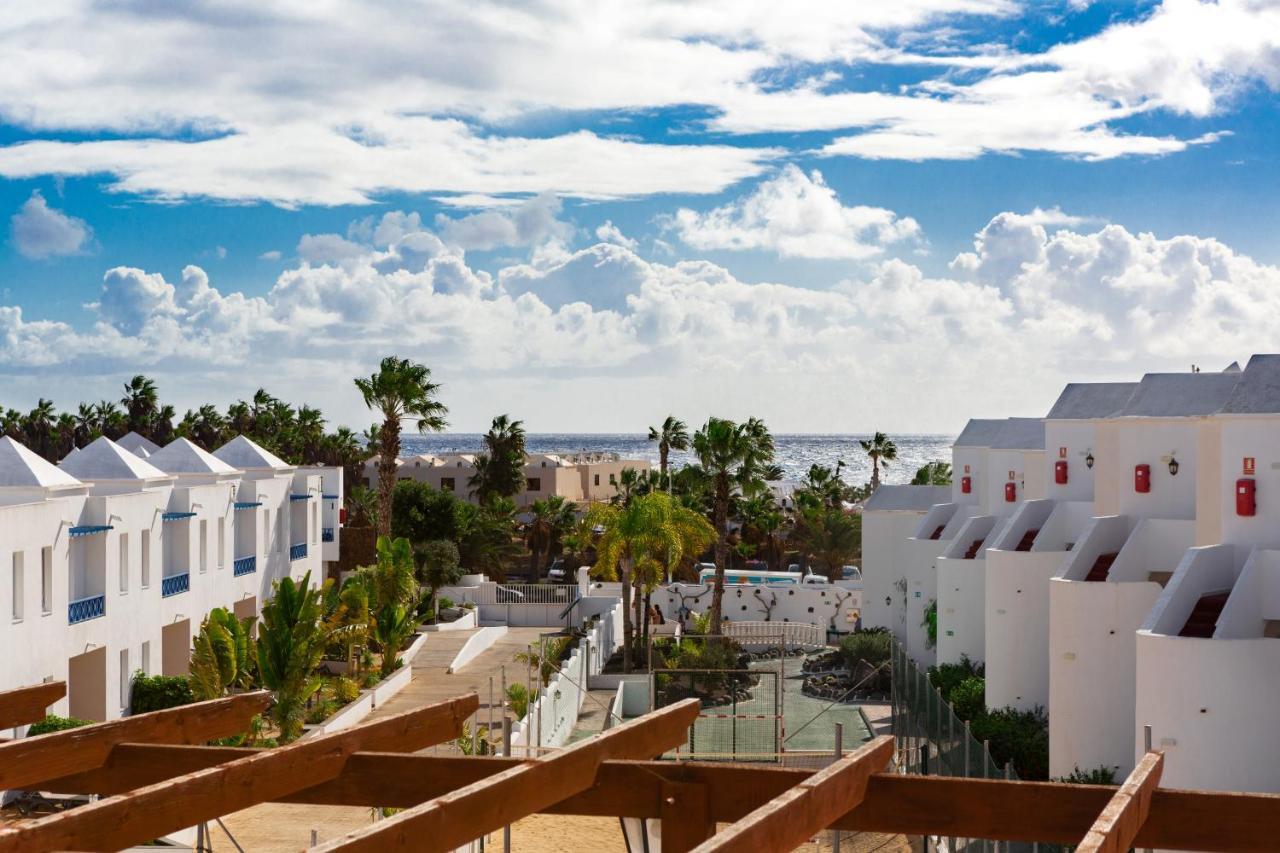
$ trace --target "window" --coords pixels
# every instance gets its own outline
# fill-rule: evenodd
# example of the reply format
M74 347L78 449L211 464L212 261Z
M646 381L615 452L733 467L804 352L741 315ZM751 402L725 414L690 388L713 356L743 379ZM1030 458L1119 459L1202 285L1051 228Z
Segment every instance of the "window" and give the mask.
M541 492L541 485L540 478L527 478L526 483L526 491L533 492Z
M42 612L47 615L53 611L53 573L52 546L47 546L41 549L41 596Z
M119 675L120 681L120 705L122 709L128 708L129 704L130 681L129 662L129 657L128 648L120 650L120 671Z
M20 621L23 617L24 579L24 554L20 551L14 551L12 558L12 617L14 621Z
M609 476L609 483L612 485L616 485L616 474L612 473Z
M119 591L122 593L127 593L129 588L129 545L127 532L119 534Z
M208 563L208 541L207 520L201 519L199 522L199 570L202 574L207 571Z
M151 676L151 650L150 641L143 641L141 649L141 653L140 668L144 675Z
M141 554L141 587L148 588L150 584L150 572L151 530L143 530L141 533L141 540L140 544Z
M217 542L216 565L219 570L223 569L225 564L226 528L226 521L225 517L218 518L217 535Z
M595 487L600 485L600 476L598 473L594 475L594 479L593 483Z
M441 479L441 490L451 492L455 491L455 478L448 477Z

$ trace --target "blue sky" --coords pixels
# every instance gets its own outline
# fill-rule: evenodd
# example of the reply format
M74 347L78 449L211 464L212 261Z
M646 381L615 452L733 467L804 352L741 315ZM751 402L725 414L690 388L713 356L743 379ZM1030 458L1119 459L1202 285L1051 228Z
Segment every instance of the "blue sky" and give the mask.
M0 82L0 214L8 227L0 258L0 405L28 408L42 394L62 405L114 395L123 377L146 371L179 406L244 397L260 386L356 427L367 421L349 381L390 351L426 361L444 381L456 429L479 429L499 410L514 412L536 430L637 431L671 409L690 419L758 414L785 431L954 431L968 415L1041 414L1065 381L1219 364L1278 346L1280 204L1276 202L1280 12L1269 2L929 0L856 4L796 3L781 15L775 3L305 4L63 0L0 21L0 55L14 72Z

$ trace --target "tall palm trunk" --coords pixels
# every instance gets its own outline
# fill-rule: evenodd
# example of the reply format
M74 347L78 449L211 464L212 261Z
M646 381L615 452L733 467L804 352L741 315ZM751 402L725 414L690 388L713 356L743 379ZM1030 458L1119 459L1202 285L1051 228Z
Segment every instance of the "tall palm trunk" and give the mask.
M643 647L647 653L649 647L650 635L651 592L652 591L646 590L643 600L643 616L642 639ZM646 653L646 664L648 659Z
M539 558L540 554L540 549L531 546L530 551L529 574L529 582L535 584L540 582Z
M400 443L400 425L398 417L387 417L380 431L380 455L378 467L379 477L378 530L380 536L391 536L391 515L394 485L396 480L396 464Z
M872 455L873 468L873 472L871 480L871 491L873 492L878 489L880 484L879 457L876 455Z
M631 638L632 628L631 605L631 589L632 561L629 555L619 561L619 575L621 583L622 608L623 616L623 640L622 644L623 660L623 673L631 673Z
M722 604L729 550L728 543L728 521L729 483L727 475L722 474L717 476L716 491L714 506L714 523L717 533L715 548L715 560L716 568L709 630L712 635L721 634Z

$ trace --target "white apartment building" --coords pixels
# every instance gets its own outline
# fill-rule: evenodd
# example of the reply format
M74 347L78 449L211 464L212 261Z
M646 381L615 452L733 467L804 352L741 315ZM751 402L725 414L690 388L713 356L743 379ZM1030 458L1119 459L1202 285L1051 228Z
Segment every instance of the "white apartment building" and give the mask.
M1165 785L1280 792L1280 742L1271 733L1271 711L1280 701L1280 481L1280 355L1260 355L1220 373L1149 374L1136 383L1074 384L1066 388L1044 421L1043 498L1021 502L987 542L982 632L989 706L1048 707L1052 776L1108 765L1123 777L1144 749L1144 727L1150 726L1154 746L1166 750ZM945 548L938 558L940 660L949 624L977 628L972 595L949 613L946 584L954 555ZM1015 471L996 456L992 439L981 470L960 463L961 440L956 443L956 476L986 476L981 511L990 513L1000 491L991 488L991 476L1013 483ZM914 538L945 530L955 511L943 506L926 512ZM872 524L865 533L867 553L895 554L895 545L875 540L892 532ZM973 539L975 515L951 539Z
M7 436L0 439L0 612L0 646L10 651L0 669L0 690L55 680L67 680L68 696L51 708L54 713L104 721L127 713L133 673L181 675L187 671L192 638L210 609L226 606L241 616L257 615L275 580L287 575L300 578L309 570L316 584L323 578L323 561L335 556L340 524L328 504L341 504L341 468L295 469L241 436L211 455L183 438L153 451L138 442L132 451L102 437L53 466ZM324 524L333 523L327 542Z

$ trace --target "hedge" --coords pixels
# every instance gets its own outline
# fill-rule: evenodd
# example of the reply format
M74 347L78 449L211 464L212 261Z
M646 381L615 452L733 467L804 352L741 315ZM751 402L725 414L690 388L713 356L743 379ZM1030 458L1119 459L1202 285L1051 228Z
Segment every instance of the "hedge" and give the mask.
M190 704L195 701L187 679L181 676L147 676L138 671L133 680L130 698L130 710L132 714L140 714Z
M46 715L45 718L31 725L26 735L33 736L82 727L87 725L91 725L93 721L76 718L53 715Z

